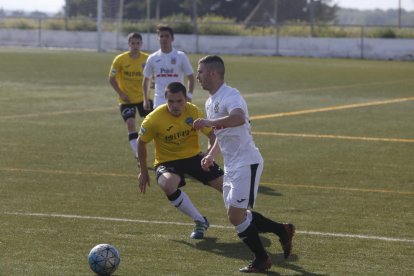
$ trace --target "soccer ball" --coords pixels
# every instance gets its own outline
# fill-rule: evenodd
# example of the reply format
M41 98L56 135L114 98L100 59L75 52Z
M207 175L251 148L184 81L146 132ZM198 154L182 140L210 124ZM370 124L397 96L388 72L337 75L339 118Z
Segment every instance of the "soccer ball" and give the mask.
M112 274L116 270L119 265L120 261L120 256L118 250L113 246L109 244L99 244L92 248L88 256L89 265L93 272L99 275L108 275Z

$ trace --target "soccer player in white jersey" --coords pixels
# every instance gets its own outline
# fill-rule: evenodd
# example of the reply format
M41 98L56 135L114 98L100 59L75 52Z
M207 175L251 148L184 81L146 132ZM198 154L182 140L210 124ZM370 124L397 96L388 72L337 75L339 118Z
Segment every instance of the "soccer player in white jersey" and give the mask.
M239 237L255 255L254 260L248 265L240 269L240 272L252 273L263 272L269 269L272 264L271 259L265 250L259 237L259 233L271 232L278 236L284 252L284 257L288 258L291 253L293 236L295 232L295 228L292 224L275 222L259 213L251 210L255 204L259 183L263 168L263 159L253 140L251 133L247 105L244 99L238 90L227 85L224 80L225 67L222 59L218 56L209 55L199 60L197 71L197 79L204 90L208 91L210 95L205 104L207 119L198 119L194 121L193 126L196 130L208 126L214 129L216 136L216 141L208 153L202 160L202 167L207 171L214 163L214 157L221 152L223 154L224 168L223 196L229 222L234 225Z
M165 89L170 82L180 82L184 84L184 76L186 76L188 80L187 85L187 100L190 101L192 97L194 88L194 71L190 63L188 58L184 52L176 50L172 45L174 38L174 33L171 27L164 25L159 25L157 28L158 39L160 44L160 49L149 56L144 71L143 89L144 95L144 107L149 109L149 94L152 76L154 79L155 84L154 107L155 108L165 103L165 99L164 95Z

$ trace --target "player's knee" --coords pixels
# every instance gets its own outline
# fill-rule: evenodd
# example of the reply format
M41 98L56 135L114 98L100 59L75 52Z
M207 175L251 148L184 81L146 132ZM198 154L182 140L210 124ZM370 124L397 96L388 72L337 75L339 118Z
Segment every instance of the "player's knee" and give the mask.
M158 182L159 185L164 192L167 197L168 197L177 191L179 183L179 179L171 178L167 178L163 175L159 177Z
M236 226L240 224L246 220L246 211L245 209L237 208L230 207L227 213L229 222L233 225Z

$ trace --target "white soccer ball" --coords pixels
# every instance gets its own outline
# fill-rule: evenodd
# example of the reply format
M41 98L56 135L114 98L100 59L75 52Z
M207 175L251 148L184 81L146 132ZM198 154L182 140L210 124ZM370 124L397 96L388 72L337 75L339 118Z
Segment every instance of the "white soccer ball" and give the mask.
M120 261L120 256L118 250L113 246L109 244L99 244L92 248L88 256L89 265L93 272L99 275L108 275L112 274L116 270L119 265Z

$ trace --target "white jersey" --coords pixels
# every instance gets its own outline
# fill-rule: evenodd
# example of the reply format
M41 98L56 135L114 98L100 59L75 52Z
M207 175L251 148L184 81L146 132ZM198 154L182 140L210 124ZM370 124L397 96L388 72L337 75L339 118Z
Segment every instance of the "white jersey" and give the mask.
M150 55L147 60L143 73L145 78L150 78L154 75L155 87L154 104L154 108L164 103L165 103L165 89L168 84L172 82L184 82L184 77L195 73L190 63L188 58L183 51L177 51L174 47L170 53L163 53L161 49Z
M227 171L231 171L243 166L259 163L263 163L263 159L253 140L251 133L248 110L246 102L238 90L229 86L224 83L215 94L211 95L207 100L205 105L207 117L209 119L221 118L229 115L231 111L238 108L243 110L246 116L245 120L245 124L239 126L219 129L214 129L224 160L224 169Z

